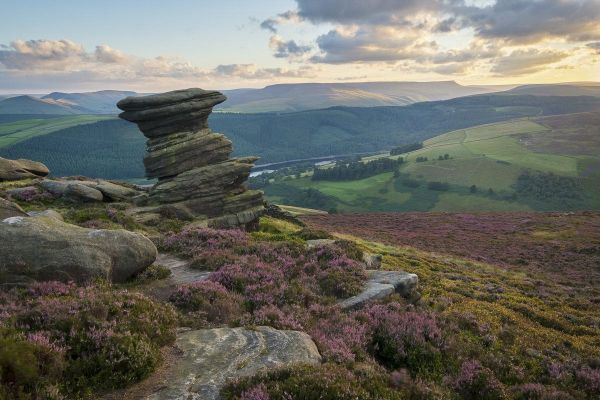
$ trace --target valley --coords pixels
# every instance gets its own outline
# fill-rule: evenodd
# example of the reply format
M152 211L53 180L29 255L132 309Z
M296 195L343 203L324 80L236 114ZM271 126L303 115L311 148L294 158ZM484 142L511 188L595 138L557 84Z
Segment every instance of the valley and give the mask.
M363 164L385 157L404 160L395 173L389 172L358 180L342 181L314 181L310 171L301 176L281 177L263 186L268 198L277 203L318 208L302 195L304 190L313 189L322 194L320 201L327 204L328 209L343 212L388 211L441 211L454 212L467 211L568 210L596 208L600 197L600 175L595 167L600 164L600 113L579 113L558 116L525 118L453 131L424 141L421 149L394 156L379 155L362 159ZM555 175L566 184L573 185L572 193L562 193L558 187L536 187L536 178ZM448 186L431 187L434 181Z

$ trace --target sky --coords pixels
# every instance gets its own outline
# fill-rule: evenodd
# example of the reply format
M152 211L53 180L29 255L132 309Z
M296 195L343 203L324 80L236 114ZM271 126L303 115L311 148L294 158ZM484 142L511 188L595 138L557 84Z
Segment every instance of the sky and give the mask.
M167 1L145 0L1 0L2 22L0 26L0 93L44 93L52 91L84 91L114 89L152 92L190 87L217 89L258 87L279 83L376 81L430 81L453 80L463 84L509 84L600 81L600 0L219 0L173 0Z

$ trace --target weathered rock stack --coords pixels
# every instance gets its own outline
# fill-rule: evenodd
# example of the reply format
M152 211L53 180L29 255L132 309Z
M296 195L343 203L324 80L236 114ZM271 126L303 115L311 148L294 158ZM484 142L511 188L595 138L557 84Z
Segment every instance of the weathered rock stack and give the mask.
M157 182L150 191L146 203L148 212L168 213L184 219L205 219L208 226L227 227L243 225L255 221L263 210L262 192L247 190L244 184L257 157L229 158L233 145L224 135L212 132L208 127L207 120L214 106L225 101L226 97L221 92L198 89L188 89L154 95L124 98L117 105L123 112L119 116L128 121L134 122L148 139L147 144L148 153L144 159L147 178L158 178Z

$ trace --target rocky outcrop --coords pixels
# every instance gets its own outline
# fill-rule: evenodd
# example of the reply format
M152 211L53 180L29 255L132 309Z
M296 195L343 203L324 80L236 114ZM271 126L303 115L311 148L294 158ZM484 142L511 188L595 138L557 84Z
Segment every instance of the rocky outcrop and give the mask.
M0 221L0 241L2 248L9 251L0 251L0 285L17 285L35 281L45 281L54 280L87 283L99 277L115 282L123 282L143 270L154 262L157 256L157 250L153 243L143 235L123 230L97 230L84 228L62 222L58 213L49 212L35 217L15 216Z
M307 334L298 331L278 330L268 327L258 327L252 330L243 328L224 328L190 331L179 334L175 344L183 354L181 358L167 375L163 387L145 398L154 400L181 399L215 400L219 398L219 391L229 379L251 376L274 368L302 364L319 364L321 357L314 343Z
M40 189L69 201L78 203L97 202L111 202L132 201L145 192L136 189L132 186L125 183L120 184L103 180L48 179L44 179L37 184Z
M78 203L97 202L102 202L104 198L103 194L98 190L94 188L78 183L68 184L63 195L65 199L74 202Z
M384 298L394 293L397 293L404 297L409 298L416 292L418 281L417 275L400 271L389 271L367 270L368 280L364 290L357 295L343 300L339 304L342 309L357 309L372 301L379 300Z
M274 204L267 204L265 207L265 215L278 219L284 220L292 223L302 227L306 227L305 223L290 213L284 210L280 207Z
M108 181L100 180L95 187L95 189L101 192L104 196L106 198L113 201L127 201L140 194L140 192L130 187L125 186L113 183Z
M15 160L11 160L0 157L0 181L10 181L31 178L43 177L49 174L49 169L42 163L24 159Z
M12 217L21 216L27 216L26 212L18 205L12 202L2 198L0 198L0 220Z
M162 213L182 219L205 219L209 226L222 227L242 225L255 221L263 210L262 192L247 190L244 185L257 158L251 157L229 159L233 145L224 135L212 132L208 127L207 120L214 106L226 100L225 96L218 92L199 89L188 89L147 96L125 98L116 105L123 111L119 117L135 123L147 138L147 155L143 158L147 177L159 179L147 195L137 201L141 206L139 213Z

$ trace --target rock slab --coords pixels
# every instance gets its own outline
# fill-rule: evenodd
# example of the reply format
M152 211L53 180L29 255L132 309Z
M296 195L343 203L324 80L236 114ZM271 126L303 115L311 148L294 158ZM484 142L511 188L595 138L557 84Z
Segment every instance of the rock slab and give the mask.
M25 284L35 281L74 281L80 283L86 283L98 278L102 278L114 282L123 282L143 270L154 262L157 256L157 250L153 243L143 235L123 230L102 230L88 229L65 223L51 213L30 217L16 216L0 221L0 285L11 286Z
M0 220L12 217L21 216L27 216L27 213L17 204L3 198L0 198Z
M31 178L43 177L49 174L49 169L42 163L24 159L12 160L0 157L0 181L10 181Z
M393 271L367 270L368 280L365 288L362 292L355 296L342 300L339 304L342 309L356 309L360 308L366 304L373 301L382 299L394 293L398 293L404 297L409 297L416 289L418 282L418 278L416 274L407 273L402 271Z
M140 212L158 214L185 220L213 220L206 225L218 227L231 227L253 223L263 212L263 198L261 192L248 190L244 185L257 157L229 158L232 151L232 142L223 135L211 131L208 126L208 118L214 106L226 100L225 96L219 92L194 88L147 96L129 97L122 100L116 105L123 111L119 116L123 119L136 123L147 139L147 154L144 159L146 177L159 179L146 196L139 198Z
M286 330L277 330L270 327L258 327L252 330L243 328L224 328L188 331L178 335L176 345L184 355L171 369L163 387L145 398L155 400L173 400L177 399L196 400L219 400L219 391L228 380L252 375L279 367L284 367L300 364L320 364L321 357L314 343L308 335L302 332Z

